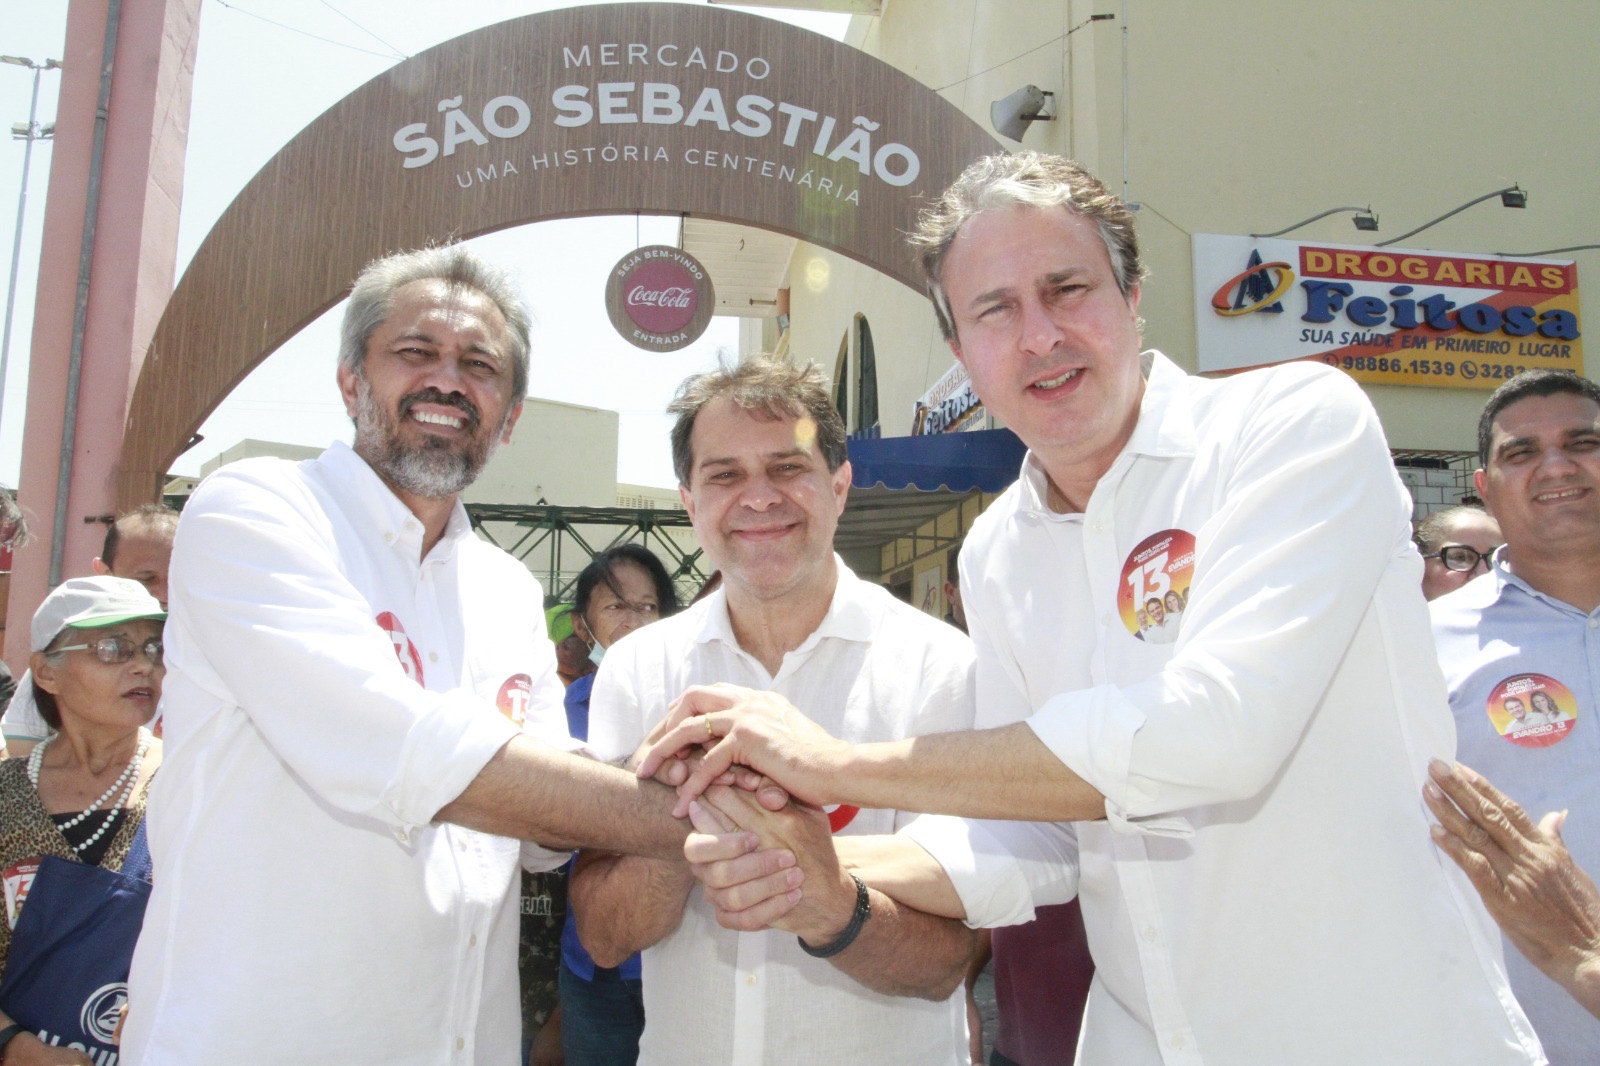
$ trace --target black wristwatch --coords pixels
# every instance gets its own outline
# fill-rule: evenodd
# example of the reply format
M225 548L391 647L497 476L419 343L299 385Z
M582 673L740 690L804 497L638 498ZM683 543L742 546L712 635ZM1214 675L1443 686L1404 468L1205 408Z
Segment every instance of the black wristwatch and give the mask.
M0 1030L0 1065L4 1062L7 1046L17 1036L27 1032L24 1026L17 1024L13 1024Z

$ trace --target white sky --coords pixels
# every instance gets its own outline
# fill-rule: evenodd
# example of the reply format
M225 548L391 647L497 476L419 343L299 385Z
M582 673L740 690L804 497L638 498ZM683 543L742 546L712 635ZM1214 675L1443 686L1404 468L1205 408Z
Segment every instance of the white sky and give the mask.
M310 121L365 82L407 56L475 29L536 11L584 5L584 0L203 0L177 260L179 277L213 223L253 175ZM715 363L718 349L737 347L737 319L717 317L698 343L676 354L646 353L618 337L604 312L604 279L609 268L636 244L676 243L677 219L612 216L544 223L502 232L472 242L486 255L519 271L535 318L531 394L620 412L619 481L664 486L673 484L663 408L682 377ZM174 473L195 474L203 463L241 439L252 438L321 446L350 433L333 381L338 306L281 348L237 388L200 430L205 440L176 461ZM18 481L36 271L48 183L51 142L34 143L0 431L0 482L14 486ZM10 0L0 35L0 53L38 61L61 56L67 0ZM24 142L8 138L0 143L0 255L8 278L24 151ZM0 65L0 126L27 121L33 75L23 67ZM750 10L842 39L849 17L768 9ZM43 74L37 115L42 123L53 122L60 73Z

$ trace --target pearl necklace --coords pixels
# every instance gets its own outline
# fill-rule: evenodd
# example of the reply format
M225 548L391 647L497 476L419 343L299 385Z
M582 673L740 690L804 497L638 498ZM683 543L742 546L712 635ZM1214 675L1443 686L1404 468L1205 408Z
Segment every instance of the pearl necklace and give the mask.
M138 730L138 744L133 755L119 776L93 804L57 827L63 833L85 821L121 789L121 795L107 811L106 816L96 831L82 843L71 845L75 853L81 853L89 848L103 836L125 807L130 796L143 758L148 750L151 734L142 727ZM60 734L54 734L35 746L28 759L27 774L33 788L37 791L44 750Z

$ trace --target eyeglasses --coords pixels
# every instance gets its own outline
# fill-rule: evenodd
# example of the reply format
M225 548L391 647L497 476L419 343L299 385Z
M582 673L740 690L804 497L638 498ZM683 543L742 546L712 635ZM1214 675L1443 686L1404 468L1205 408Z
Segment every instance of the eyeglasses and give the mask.
M1471 572L1481 563L1487 568L1492 568L1491 559L1493 548L1488 552L1480 552L1470 546L1462 545L1450 545L1441 548L1439 552L1423 555L1427 559L1439 559L1448 570L1459 572Z
M92 650L100 662L108 664L123 664L131 660L137 649L153 666L162 666L165 646L162 640L153 638L137 643L125 637L104 637L94 642L60 647L52 651Z

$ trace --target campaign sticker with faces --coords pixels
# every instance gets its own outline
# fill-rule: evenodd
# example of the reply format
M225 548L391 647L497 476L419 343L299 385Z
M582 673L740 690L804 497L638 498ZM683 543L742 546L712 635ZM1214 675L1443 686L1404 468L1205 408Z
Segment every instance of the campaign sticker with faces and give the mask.
M1492 688L1486 702L1487 714L1496 731L1508 741L1523 747L1544 747L1559 743L1575 728L1578 711L1578 702L1568 687L1557 680L1542 674L1525 674L1507 678Z
M1119 614L1128 631L1137 638L1153 644L1170 644L1176 640L1190 590L1195 552L1194 535L1180 529L1168 529L1146 538L1133 549L1123 567L1118 597Z
M37 855L24 859L0 873L0 883L3 887L5 917L9 927L14 929L19 916L22 904L28 894L40 864Z
M499 690L496 702L498 709L514 724L521 725L524 721L527 708L531 702L532 688L532 679L527 673L518 673L506 678Z
M425 685L421 656L415 644L411 641L398 617L391 612L385 611L377 615L375 620L377 624L389 637L399 661L406 674L420 685Z

